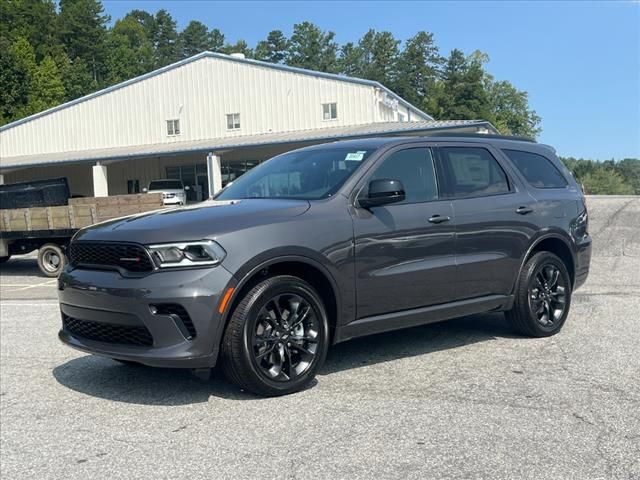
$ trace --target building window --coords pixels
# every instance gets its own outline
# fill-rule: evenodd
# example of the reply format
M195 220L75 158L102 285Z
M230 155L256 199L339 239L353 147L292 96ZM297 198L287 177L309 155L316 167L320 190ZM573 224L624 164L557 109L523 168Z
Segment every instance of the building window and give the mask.
M398 121L400 122L404 122L405 120L405 116L401 113L398 112Z
M178 119L173 119L171 120L167 120L167 135L171 136L178 135L181 133L180 128L180 123Z
M337 103L327 103L322 105L323 113L323 120L330 120L337 119Z
M127 180L127 188L128 194L135 194L140 193L140 187L139 180L137 179L133 179L131 180Z
M227 114L227 129L230 130L240 129L240 114L238 113L234 113L232 114Z

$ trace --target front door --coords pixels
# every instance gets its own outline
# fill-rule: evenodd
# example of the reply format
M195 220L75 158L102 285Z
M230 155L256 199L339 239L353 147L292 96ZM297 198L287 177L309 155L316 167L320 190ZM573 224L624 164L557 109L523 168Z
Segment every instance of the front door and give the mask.
M449 302L454 296L455 266L454 248L455 222L451 201L439 201L433 156L430 148L426 147L396 149L379 161L365 181L366 186L373 179L393 179L402 181L407 198L402 202L368 209L354 208L355 267L357 294L357 318L411 309Z

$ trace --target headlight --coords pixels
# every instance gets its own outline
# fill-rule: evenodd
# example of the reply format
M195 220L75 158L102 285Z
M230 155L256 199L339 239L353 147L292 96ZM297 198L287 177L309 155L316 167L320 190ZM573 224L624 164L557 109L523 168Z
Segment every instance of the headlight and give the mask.
M203 241L165 244L151 245L148 248L155 263L161 268L186 267L209 266L219 265L226 255L225 250L216 242L208 240Z

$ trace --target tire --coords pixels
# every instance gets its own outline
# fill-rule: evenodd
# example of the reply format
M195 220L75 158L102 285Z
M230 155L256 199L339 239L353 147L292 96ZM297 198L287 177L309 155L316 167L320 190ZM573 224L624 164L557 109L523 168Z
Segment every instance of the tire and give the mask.
M9 256L4 256L0 257L0 264L6 263L11 257L11 255L7 255Z
M283 275L269 278L259 283L248 291L239 301L226 328L221 347L221 366L226 377L241 388L263 396L279 396L299 391L308 386L325 361L329 342L329 333L326 309L319 295L308 283L296 277Z
M41 272L48 277L57 277L63 269L67 262L66 257L60 246L53 244L46 244L39 248L37 262L38 262L38 266Z
M538 252L528 260L519 275L513 308L504 314L516 331L523 335L533 337L547 337L558 333L564 325L570 309L572 290L571 280L566 265L559 257L549 252Z

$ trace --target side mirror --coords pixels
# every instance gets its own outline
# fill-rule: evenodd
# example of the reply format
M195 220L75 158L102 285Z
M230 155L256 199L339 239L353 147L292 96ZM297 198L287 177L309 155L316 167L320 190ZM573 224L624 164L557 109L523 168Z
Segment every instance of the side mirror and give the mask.
M187 191L191 189L191 187L187 185L187 186L184 187L184 190Z
M144 187L142 190L143 193L147 193L148 192L148 188Z
M378 179L370 182L367 195L358 199L360 206L364 208L369 208L404 201L406 197L404 188L401 181L392 179Z

